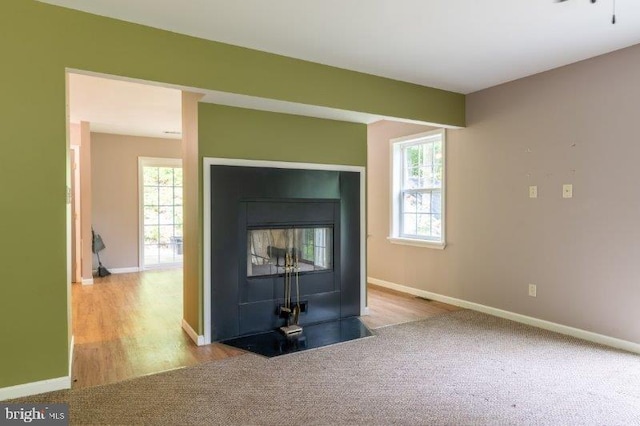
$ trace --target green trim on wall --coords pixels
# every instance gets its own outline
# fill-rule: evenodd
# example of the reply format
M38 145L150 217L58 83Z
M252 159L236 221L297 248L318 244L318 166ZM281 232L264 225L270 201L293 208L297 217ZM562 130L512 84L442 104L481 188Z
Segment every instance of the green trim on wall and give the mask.
M153 81L318 105L416 120L463 126L465 113L463 95L195 38L40 3L33 0L3 0L0 9L0 47L4 66L0 68L0 114L4 121L0 169L1 194L0 217L3 244L2 295L0 299L0 339L3 343L0 361L0 387L66 376L68 372L67 281L66 260L66 171L67 165L65 69L71 68ZM357 146L338 161L364 164L364 148ZM241 147L219 147L223 154L236 156ZM294 140L282 140L280 146L293 146ZM266 149L258 147L257 155L267 156ZM286 150L281 159L295 156ZM322 162L335 158L325 153Z

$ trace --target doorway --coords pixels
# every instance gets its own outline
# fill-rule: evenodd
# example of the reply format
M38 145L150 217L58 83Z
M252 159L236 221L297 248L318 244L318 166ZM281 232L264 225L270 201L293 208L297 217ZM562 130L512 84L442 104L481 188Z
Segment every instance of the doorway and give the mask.
M140 234L139 239L141 270L174 267L180 267L183 263L183 177L181 161L175 159L139 157Z
M197 349L182 329L183 311L183 284L181 267L183 262L182 231L182 91L175 89L70 72L68 76L69 116L71 164L77 159L80 183L73 186L80 189L82 204L79 208L81 256L68 258L74 271L82 265L82 276L71 287L71 322L74 343L72 373L75 387L99 385L183 366L187 360L194 360L191 351ZM105 277L96 276L97 256L91 252L91 227L103 238L106 248L99 253L101 262L112 274ZM144 159L152 160L146 173L138 167Z

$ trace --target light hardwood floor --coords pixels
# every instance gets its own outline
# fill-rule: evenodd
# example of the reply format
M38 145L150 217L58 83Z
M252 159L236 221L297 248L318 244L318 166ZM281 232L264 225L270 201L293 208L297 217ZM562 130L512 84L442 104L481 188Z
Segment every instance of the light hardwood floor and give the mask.
M215 344L197 347L181 328L182 314L182 270L169 270L113 275L103 278L95 278L95 284L91 286L76 284L72 286L73 328L75 344L72 377L75 388L111 383L145 375L238 355L244 352L222 344ZM425 300L401 293L371 285L368 289L369 315L362 318L367 326L375 328L426 318L459 309L452 306Z
M197 347L181 328L182 314L182 270L147 271L139 273L113 275L102 278L96 278L93 286L73 285L72 295L73 315L72 319L75 344L72 376L74 387L84 387L115 382L158 372L242 354L240 350L219 344Z
M361 317L362 321L371 329L413 321L424 319L437 315L453 311L460 310L458 307L434 301L430 301L414 296L371 284L369 284L367 293L368 301L369 315Z

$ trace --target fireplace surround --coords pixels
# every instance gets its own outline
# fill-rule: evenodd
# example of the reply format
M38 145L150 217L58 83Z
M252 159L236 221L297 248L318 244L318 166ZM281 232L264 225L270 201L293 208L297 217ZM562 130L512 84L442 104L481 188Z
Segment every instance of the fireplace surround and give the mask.
M292 169L273 167L248 167L232 165L204 165L209 168L210 192L208 199L210 203L210 261L211 341L217 341L268 332L281 327L285 321L276 314L284 300L283 255L287 252L296 254L300 260L299 280L301 299L305 305L299 323L304 326L343 319L360 315L361 299L361 174L353 171Z

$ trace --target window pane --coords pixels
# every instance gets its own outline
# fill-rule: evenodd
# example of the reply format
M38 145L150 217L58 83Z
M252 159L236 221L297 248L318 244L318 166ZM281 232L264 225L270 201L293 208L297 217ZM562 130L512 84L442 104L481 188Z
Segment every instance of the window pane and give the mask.
M145 206L144 209L144 224L147 225L154 225L158 224L158 207L152 206Z
M432 236L431 225L432 222L430 214L418 214L418 220L417 227L418 229L417 234L423 236Z
M434 143L434 187L442 187L443 174L442 172L443 170L442 144L443 143L437 142L439 143Z
M434 164L442 164L442 142L440 141L433 144L434 158Z
M434 213L442 214L441 196L441 191L433 191L432 194L431 203L432 201L431 211Z
M417 211L421 213L431 213L431 193L426 193L422 194L417 194Z
M424 167L420 169L420 178L421 176L420 182L422 188L433 188L438 186L435 183L433 167L429 166L430 167Z
M441 215L439 214L434 214L432 218L432 235L435 237L440 237L442 234L442 226Z
M416 235L417 230L416 215L414 214L404 214L403 217L402 232L403 234L412 235Z
M156 187L144 187L144 204L146 205L155 206L153 205L158 205L158 188Z
M174 215L173 212L173 208L171 207L160 207L159 210L159 224L165 225L169 225L173 224Z
M402 189L411 189L440 188L442 184L442 155L440 142L435 143L431 142L407 147L403 151Z
M421 150L420 145L410 146L405 148L404 153L404 168L414 168L419 167L421 163L420 158L421 160Z
M183 222L183 216L182 207L178 206L177 205L174 209L174 222L176 225L184 223Z
M174 186L183 186L182 182L183 180L183 172L182 168L174 168Z
M170 225L165 225L163 226L159 226L159 243L164 245L172 243L171 242L171 237L173 237L173 229L174 227Z
M181 205L183 204L182 195L182 189L181 187L178 187L174 188L174 195L173 204L176 205Z
M433 163L433 148L434 144L432 143L429 143L421 145L423 153L422 156L422 161L421 166L431 166Z
M157 244L159 240L159 236L158 227L156 226L144 226L144 240L145 244Z
M407 213L410 212L416 212L416 207L417 202L416 198L416 194L409 193L405 193L403 196L403 212Z
M157 186L158 182L158 169L154 167L144 167L143 172L143 179L144 185Z
M160 167L159 169L158 167L159 175L159 179L158 181L160 186L173 186L173 170L175 169L168 167Z
M441 165L437 165L435 166L434 167L432 180L431 187L434 188L441 188L442 186L442 167Z
M419 167L411 168L405 170L404 176L403 189L416 189L422 187L421 176L421 171Z
M160 205L168 206L172 206L174 204L173 191L173 187L160 187L159 190L159 201Z

